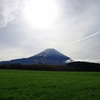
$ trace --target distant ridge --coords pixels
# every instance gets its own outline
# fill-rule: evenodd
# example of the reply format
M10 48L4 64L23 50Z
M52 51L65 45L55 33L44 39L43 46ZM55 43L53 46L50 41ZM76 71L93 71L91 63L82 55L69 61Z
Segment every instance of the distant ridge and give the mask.
M70 60L70 58L63 54L53 48L48 48L50 49L46 49L39 53L35 55L28 58L16 59L17 60L5 61L0 62L0 64L9 64L7 63L12 64L16 63L21 64L42 64L57 65L65 65L66 64L65 61Z

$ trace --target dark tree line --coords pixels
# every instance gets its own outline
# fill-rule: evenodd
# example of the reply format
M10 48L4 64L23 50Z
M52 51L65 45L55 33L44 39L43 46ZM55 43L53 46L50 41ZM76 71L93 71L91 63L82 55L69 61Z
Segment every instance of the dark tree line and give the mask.
M100 71L100 64L95 63L83 62L72 62L70 63L69 63L64 66L55 65L51 65L37 64L24 65L20 64L4 64L0 65L0 69L13 69L28 70L42 70L57 71Z
M0 64L0 69L14 69L27 70L52 70L50 71L55 70L55 71L58 70L62 70L61 66L54 65L50 65L38 64L22 65L24 64L2 64L1 66ZM63 67L63 66L62 65L62 67Z
M98 63L94 63L86 62L76 61L78 62L73 62L68 64L67 66L70 68L72 69L70 70L79 71L100 71L100 64Z

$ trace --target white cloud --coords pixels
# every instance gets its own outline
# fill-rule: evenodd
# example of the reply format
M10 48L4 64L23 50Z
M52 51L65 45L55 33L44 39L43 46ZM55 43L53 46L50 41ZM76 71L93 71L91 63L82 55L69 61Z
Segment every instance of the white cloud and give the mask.
M92 34L81 39L73 42L74 43L79 43L92 38L97 35L100 34L100 31L97 32Z
M100 63L100 59L90 59L86 58L88 59L74 59L74 61L78 61L91 62L96 63Z
M20 5L21 7L23 3L24 4L26 0L0 0L0 28L5 27L6 26L8 22L12 21L16 16L17 15L17 11L20 7Z

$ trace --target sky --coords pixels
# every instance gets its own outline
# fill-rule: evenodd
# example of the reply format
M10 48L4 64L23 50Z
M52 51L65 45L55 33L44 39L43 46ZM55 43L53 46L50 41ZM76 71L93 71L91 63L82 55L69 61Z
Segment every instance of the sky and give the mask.
M53 48L75 60L81 60L86 61L99 62L100 60L100 8L100 0L0 0L0 61L11 60L11 59L22 58L26 58L34 55L48 48Z

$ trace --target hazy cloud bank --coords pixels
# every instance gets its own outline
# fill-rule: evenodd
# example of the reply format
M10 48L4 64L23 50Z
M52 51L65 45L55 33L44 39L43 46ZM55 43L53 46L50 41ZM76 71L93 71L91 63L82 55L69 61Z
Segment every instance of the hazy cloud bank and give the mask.
M99 54L100 56L100 15L99 11L100 7L100 0L56 0L56 1L60 8L60 13L59 11L60 16L54 23L50 29L44 30L43 30L36 28L28 23L28 22L24 17L23 13L21 12L24 5L26 1L30 1L28 0L0 0L0 49L0 60L12 59L13 58L20 57L25 57L33 55L47 48L53 47L54 48L66 55L72 58L79 59L84 59L88 61L89 60L94 61L90 59L100 59ZM18 51L17 55L14 54ZM6 23L10 22L8 25ZM12 19L16 18L15 19L15 20ZM18 14L19 16L16 15Z

